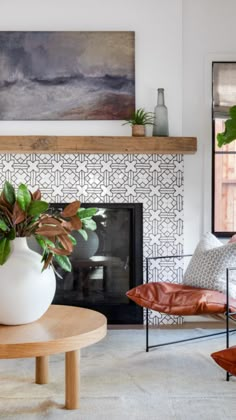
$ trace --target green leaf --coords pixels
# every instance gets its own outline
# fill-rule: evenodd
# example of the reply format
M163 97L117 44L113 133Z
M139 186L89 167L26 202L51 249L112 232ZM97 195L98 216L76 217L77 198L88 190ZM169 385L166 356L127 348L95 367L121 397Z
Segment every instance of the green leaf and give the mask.
M96 230L97 226L95 221L92 219L84 219L82 222L83 228L85 228L93 231Z
M86 231L83 229L79 229L78 231L84 239L85 240L89 239L88 238L88 235Z
M8 230L8 226L7 225L4 221L5 220L0 220L0 230L4 231L4 232Z
M68 257L66 256L55 255L54 257L57 262L60 266L62 268L66 271L71 272L72 268L71 263Z
M217 134L217 141L218 147L221 147L225 145L230 143L236 139L236 105L230 108L229 113L231 118L225 121L225 131Z
M26 211L28 207L31 202L31 195L26 185L22 184L21 184L18 189L17 196L17 201L19 205L20 208L24 211Z
M36 239L38 243L44 250L47 249L47 245L52 246L50 247L55 247L55 246L54 242L51 241L47 238L40 235L35 235L35 239Z
M13 186L7 181L6 180L4 184L3 191L4 195L7 202L12 205L15 203L15 191Z
M229 111L230 116L232 119L236 119L236 105L235 105L231 107Z
M73 235L68 234L67 236L68 236L74 246L75 244L76 246L77 242Z
M43 201L35 200L36 201L31 201L31 202L27 211L28 215L33 216L37 216L43 213L48 210L49 204Z
M43 250L42 259L41 257L41 262L47 261L46 260L49 253L46 247L44 247ZM43 269L42 270L43 272Z
M16 236L16 232L14 228L13 227L7 235L7 238L10 240L14 240Z
M0 265L3 265L6 261L7 260L11 250L10 245L10 240L6 238L0 240Z
M93 217L97 212L97 208L90 208L84 209L86 208L80 208L77 212L77 214L82 222L82 219L89 218Z
M35 235L35 238L37 242L43 250L46 248L45 242L43 238L38 235Z
M234 120L227 120L225 123L225 131L222 133L218 133L217 136L218 147L222 147L222 146L230 143L236 139L236 119Z
M55 246L54 242L53 242L47 238L45 236L44 240L47 246L48 245L52 247L56 247Z

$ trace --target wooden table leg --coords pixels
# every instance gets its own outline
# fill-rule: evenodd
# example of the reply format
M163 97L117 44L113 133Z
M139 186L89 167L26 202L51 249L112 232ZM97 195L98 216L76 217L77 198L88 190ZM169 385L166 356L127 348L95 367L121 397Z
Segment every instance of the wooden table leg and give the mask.
M65 397L65 407L68 409L75 409L79 408L79 383L80 375L79 370L80 354L80 350L70 351L65 354L65 389L66 394Z
M39 357L36 357L35 374L35 382L38 384L44 384L48 383L48 356L43 356Z

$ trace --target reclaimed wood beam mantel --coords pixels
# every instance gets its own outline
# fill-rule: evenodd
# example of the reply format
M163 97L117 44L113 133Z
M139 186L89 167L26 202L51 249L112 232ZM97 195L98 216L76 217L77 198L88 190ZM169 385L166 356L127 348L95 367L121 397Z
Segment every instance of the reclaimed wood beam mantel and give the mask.
M75 153L111 154L119 153L126 154L194 154L197 150L197 141L196 137L142 137L120 136L53 136L33 135L25 136L0 136L0 153Z

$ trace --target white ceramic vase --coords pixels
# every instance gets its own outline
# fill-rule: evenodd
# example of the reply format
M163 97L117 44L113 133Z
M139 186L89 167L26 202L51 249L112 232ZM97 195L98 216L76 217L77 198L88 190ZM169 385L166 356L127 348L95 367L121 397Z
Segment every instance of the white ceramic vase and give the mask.
M26 324L37 320L46 312L54 297L56 288L56 281L54 272L51 267L42 272L41 256L37 253L28 248L27 242L25 237L22 238L17 238L11 242L12 251L5 264L0 267L0 324L13 325Z

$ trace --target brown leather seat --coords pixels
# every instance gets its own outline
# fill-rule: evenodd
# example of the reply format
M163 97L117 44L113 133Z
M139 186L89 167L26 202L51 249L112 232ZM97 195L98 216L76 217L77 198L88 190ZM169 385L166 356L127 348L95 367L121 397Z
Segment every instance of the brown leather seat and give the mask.
M206 289L197 288L180 284L176 284L165 282L153 282L151 283L143 284L132 289L125 293L128 297L139 305L146 308L152 309L156 311L172 315L183 315L216 314L224 313L226 310L226 297L222 292ZM230 312L236 312L236 299L230 298Z
M211 356L218 365L228 372L233 375L236 375L236 346L234 346L212 353Z

